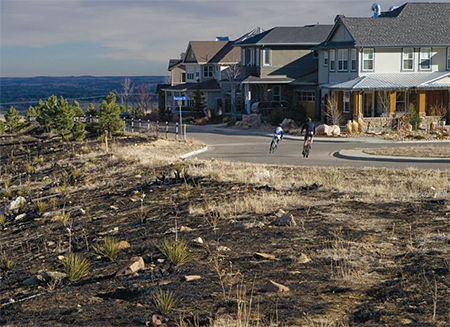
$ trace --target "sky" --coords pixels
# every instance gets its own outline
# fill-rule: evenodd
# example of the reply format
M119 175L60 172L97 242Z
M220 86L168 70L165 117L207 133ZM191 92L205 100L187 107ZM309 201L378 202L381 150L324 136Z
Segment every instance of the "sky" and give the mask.
M374 2L379 3L383 12L391 7L404 4L407 0L274 0L138 0L0 0L0 77L64 76L133 76L168 75L167 67L169 59L177 59L186 49L189 41L213 41L218 36L228 36L232 41L259 26L265 30L277 26L300 26L312 24L333 24L336 15L342 14L348 17L369 17L373 15L372 6ZM422 2L425 0L409 0L409 2Z

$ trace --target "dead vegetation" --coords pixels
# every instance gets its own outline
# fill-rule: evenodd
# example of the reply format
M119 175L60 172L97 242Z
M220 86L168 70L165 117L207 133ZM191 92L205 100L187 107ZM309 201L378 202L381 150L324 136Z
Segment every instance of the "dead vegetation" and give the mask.
M446 326L449 320L450 260L448 224L450 176L448 171L408 169L398 170L378 168L328 168L257 165L219 161L179 160L178 155L200 148L202 144L150 139L125 138L113 140L107 154L101 141L70 143L31 139L2 144L1 204L3 220L0 232L1 267L0 302L1 307L0 324L7 326L39 325L44 326L132 325L203 326ZM128 262L139 262L132 258L141 258L145 265L133 272L116 274ZM127 244L109 251L97 251L108 240L120 240ZM73 270L67 258L78 258L89 266ZM172 254L181 255L182 261L173 261Z

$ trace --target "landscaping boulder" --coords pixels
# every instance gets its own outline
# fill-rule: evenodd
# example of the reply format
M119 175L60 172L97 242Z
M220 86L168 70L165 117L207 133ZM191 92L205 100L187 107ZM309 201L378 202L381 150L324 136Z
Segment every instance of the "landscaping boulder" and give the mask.
M288 130L297 128L297 125L296 125L294 120L287 118L283 119L283 120L281 124L283 125L281 126L284 130Z

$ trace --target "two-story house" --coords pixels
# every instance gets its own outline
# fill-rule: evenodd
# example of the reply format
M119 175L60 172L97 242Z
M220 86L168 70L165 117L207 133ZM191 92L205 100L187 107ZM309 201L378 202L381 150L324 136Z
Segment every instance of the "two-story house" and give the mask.
M300 104L306 109L308 116L313 117L317 114L320 102L316 103L318 79L318 61L312 48L325 40L334 25L308 25L299 27L275 27L245 40L235 43L241 50L241 64L245 71L246 78L241 82L244 88L246 112L250 113L251 104L261 101L286 101L293 105Z
M340 15L336 17L334 27L324 42L315 48L319 56L319 82L322 93L322 107L324 107L326 96L334 95L339 109L345 114L345 119L355 119L359 117L399 116L407 112L411 106L423 116L433 116L437 105L449 108L450 76L450 3L406 3L399 7L392 7L383 13L378 5L373 5L374 17L351 18Z
M185 52L182 55L180 59L170 59L168 69L171 75L171 85L162 89L165 93L165 102L166 110L177 105L176 101L172 101L174 96L186 96L187 100L181 105L189 107L193 105L192 94L199 89L202 93L206 107L214 112L221 108L225 112L225 106L230 106L230 100L231 84L235 83L236 77L232 71L238 71L235 67L239 67L241 58L239 49L234 46L235 42L257 34L260 30L257 28L239 38L238 40L230 41L227 37L217 38L216 41L190 41Z

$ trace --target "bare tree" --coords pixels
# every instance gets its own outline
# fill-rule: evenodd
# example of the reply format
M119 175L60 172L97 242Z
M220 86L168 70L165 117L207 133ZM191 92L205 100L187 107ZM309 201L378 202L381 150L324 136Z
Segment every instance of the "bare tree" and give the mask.
M443 120L446 117L447 113L447 107L446 107L442 104L435 104L437 105L433 105L430 109L431 109L431 113L435 113L433 114L439 117L439 120Z
M390 92L388 91L379 91L378 90L377 95L378 102L381 108L381 113L386 115L389 109L390 99Z
M128 107L128 102L133 92L134 87L134 83L131 82L130 78L126 77L121 85L122 87L122 92L119 96L121 99L121 104L124 104L124 99L125 101L125 106Z
M340 109L339 111L337 100L335 94L331 94L326 97L326 101L324 113L325 117L334 125L338 125L338 127L343 119L343 114Z
M150 93L149 85L147 84L142 84L137 87L137 92L135 95L135 99L139 107L139 104L143 109L146 115L150 110L152 105L153 96L151 92Z
M235 64L232 64L228 66L228 67L225 71L226 76L225 74L226 80L230 81L230 93L231 109L233 114L235 115L236 113L236 107L237 89L238 85L237 80L241 77L242 71L242 67L239 62Z
M165 84L169 84L170 86L172 82L172 78L171 75L167 75L166 77L165 75L163 82Z

